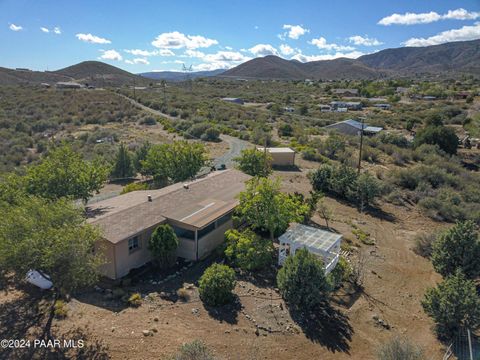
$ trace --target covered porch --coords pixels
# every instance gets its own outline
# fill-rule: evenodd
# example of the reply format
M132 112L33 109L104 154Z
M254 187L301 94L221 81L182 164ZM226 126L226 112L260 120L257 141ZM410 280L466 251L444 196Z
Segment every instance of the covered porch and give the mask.
M279 245L278 264L283 265L287 257L295 254L296 250L304 248L321 258L324 264L326 274L330 273L335 267L339 259L341 248L340 249L342 235L305 225L296 223L291 225L289 229L284 234L279 237Z

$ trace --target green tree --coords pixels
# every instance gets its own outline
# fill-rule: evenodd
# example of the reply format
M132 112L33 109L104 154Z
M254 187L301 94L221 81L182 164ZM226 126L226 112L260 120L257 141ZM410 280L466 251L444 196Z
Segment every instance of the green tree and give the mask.
M233 296L232 292L235 287L236 283L235 273L233 269L226 265L218 264L215 263L205 270L199 281L199 291L201 299L207 304L213 306L222 305L232 300Z
M25 275L30 269L34 269L50 276L55 288L60 292L68 293L93 284L97 279L97 270L102 261L102 257L99 251L94 251L95 244L102 238L98 229L86 223L83 214L82 210L66 199L53 201L25 194L23 197L18 197L13 204L0 199L0 211L3 215L0 219L0 272L13 274L20 281L24 279Z
M168 224L164 224L158 226L154 231L151 236L148 243L148 248L151 253L155 263L158 267L163 268L167 268L173 266L175 263L177 258L176 256L176 252L178 245L178 239L172 227Z
M63 145L52 149L46 157L38 165L32 166L27 169L27 175L26 186L29 193L50 199L57 199L63 197L70 197L76 199L82 199L85 203L96 192L100 191L108 176L109 168L97 162L88 162L83 160L80 154L76 153L69 145Z
M480 298L477 293L475 283L471 280L466 279L465 275L458 269L455 274L448 277L435 288L428 289L422 304L425 311L435 321L437 332L441 338L450 338L456 335L461 328L467 327L474 331L480 326Z
M316 171L310 172L308 176L312 185L312 186L315 191L326 192L330 191L330 185L331 179L334 169L332 165L328 164L324 164L317 169Z
M290 306L297 310L310 311L327 300L330 289L329 283L326 278L322 261L316 256L304 248L296 251L295 255L287 257L283 267L279 271L277 275L277 285L282 296Z
M267 177L272 171L271 166L272 158L269 153L264 151L260 151L256 149L246 149L241 151L241 156L233 159L238 163L237 168L243 172L252 176L256 176Z
M134 176L135 172L134 166L132 162L131 156L129 152L123 143L119 147L116 157L114 165L110 174L111 178L116 179L123 179L128 178Z
M452 128L439 125L437 126L433 125L429 125L418 131L415 137L414 142L414 146L417 147L423 144L438 145L442 150L449 154L456 154L459 140L455 132Z
M279 180L271 180L267 178L253 178L247 182L246 190L239 195L240 204L237 208L237 214L254 228L261 229L269 231L272 241L276 232L285 231L291 222L301 222L308 213L308 205L301 203L293 197L288 196L280 191L280 185Z
M136 150L133 157L133 164L136 171L136 172L140 173L144 176L144 170L142 166L142 161L145 161L149 151L151 147L151 145L148 141L144 143L139 147Z
M152 175L156 184L161 185L183 181L193 178L202 167L206 165L206 160L205 147L200 143L196 143L184 141L177 141L170 144L153 145L148 152L146 159L140 162L146 174Z
M441 234L433 243L431 261L436 271L445 277L449 275L454 274L457 269L461 269L464 274L469 278L473 279L480 275L480 240L473 221L467 221L458 223Z
M264 268L272 263L273 245L270 240L260 237L252 231L247 229L241 232L234 229L230 229L225 233L226 245L225 254L227 258L237 266L244 270L250 271Z
M377 197L381 195L382 191L381 183L374 177L370 173L366 172L361 174L358 178L356 182L357 188L357 196L360 204L360 208L362 211L364 207L372 205Z

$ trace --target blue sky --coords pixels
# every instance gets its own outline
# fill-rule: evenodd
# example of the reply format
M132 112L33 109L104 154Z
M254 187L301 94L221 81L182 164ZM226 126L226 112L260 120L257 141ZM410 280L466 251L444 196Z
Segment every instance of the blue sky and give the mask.
M425 0L407 1L342 1L255 1L251 0L207 1L98 1L0 0L0 67L26 67L37 70L54 70L86 60L100 60L132 72L163 70L181 70L183 63L198 70L232 67L252 58L272 54L304 61L327 59L345 56L353 58L385 48L432 45L450 41L480 39L480 0L430 1Z

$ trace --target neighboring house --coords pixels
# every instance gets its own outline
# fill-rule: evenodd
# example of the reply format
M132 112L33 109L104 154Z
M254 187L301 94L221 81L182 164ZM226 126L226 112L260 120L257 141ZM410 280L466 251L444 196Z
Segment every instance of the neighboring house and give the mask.
M272 166L295 166L295 151L288 147L270 148L267 147L266 150L272 157ZM257 151L265 151L265 147L257 147Z
M383 104L374 104L373 106L377 108L384 109L382 110L387 110L391 109L391 105L389 104L384 103L386 104L381 103Z
M336 101L332 101L330 104L331 108L334 110L336 110L340 108L345 108L349 110L362 110L363 106L361 102L352 102Z
M244 101L242 99L238 98L234 98L226 97L227 98L222 98L223 101L229 102L242 105L244 104Z
M322 104L320 104L319 107L321 112L328 112L332 111L332 109L330 105Z
M63 89L77 89L82 88L82 85L78 83L74 82L57 82L56 84L56 88Z
M333 89L332 91L334 95L336 95L344 97L355 97L359 96L359 94L358 89Z
M362 123L353 119L349 119L344 121L338 122L324 127L325 129L338 131L340 133L347 135L360 135L362 128ZM383 130L383 128L370 126L366 124L363 124L363 131L364 135L373 135Z
M112 279L118 279L128 274L130 270L140 267L152 260L148 247L148 241L155 228L162 224L168 224L172 226L179 240L177 256L193 261L202 259L224 241L224 232L233 227L232 212L238 204L237 196L245 187L245 182L251 177L235 169L210 173L204 177L185 184L179 183L156 190L135 191L89 205L87 211L89 223L99 226L103 234L103 240L96 247L103 252L106 262L101 269L102 274Z
M297 249L306 248L308 251L321 258L324 265L326 274L330 273L335 267L338 262L340 256L342 235L328 231L323 230L302 224L294 223L289 228L284 234L279 237L278 265L283 265L287 257L295 255Z

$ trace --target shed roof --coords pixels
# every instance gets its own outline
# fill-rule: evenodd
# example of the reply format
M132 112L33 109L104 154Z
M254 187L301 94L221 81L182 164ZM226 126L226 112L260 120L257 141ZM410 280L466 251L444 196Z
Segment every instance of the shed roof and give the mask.
M328 231L301 224L296 223L291 225L289 229L284 234L279 237L279 242L287 242L291 244L294 244L299 247L303 246L313 251L328 252L342 237L342 235Z
M362 129L362 123L358 121L352 119L348 119L343 121L332 124L325 126L326 128L333 127L334 127L339 124L344 123L357 129L360 130ZM378 132L382 130L384 129L382 127L378 127L370 126L366 124L363 125L363 130L367 132Z
M292 149L288 147L277 147L273 148L271 147L267 147L266 150L270 153L292 153L296 152ZM265 148L263 147L257 147L257 150L264 151Z
M200 229L233 209L238 204L237 195L244 190L245 182L251 177L235 169L217 171L197 180L185 184L177 183L158 190L145 190L132 192L89 205L87 211L89 217L88 222L97 225L102 229L104 238L113 243L119 242L166 221L168 219ZM148 195L152 197L152 201L148 201Z

